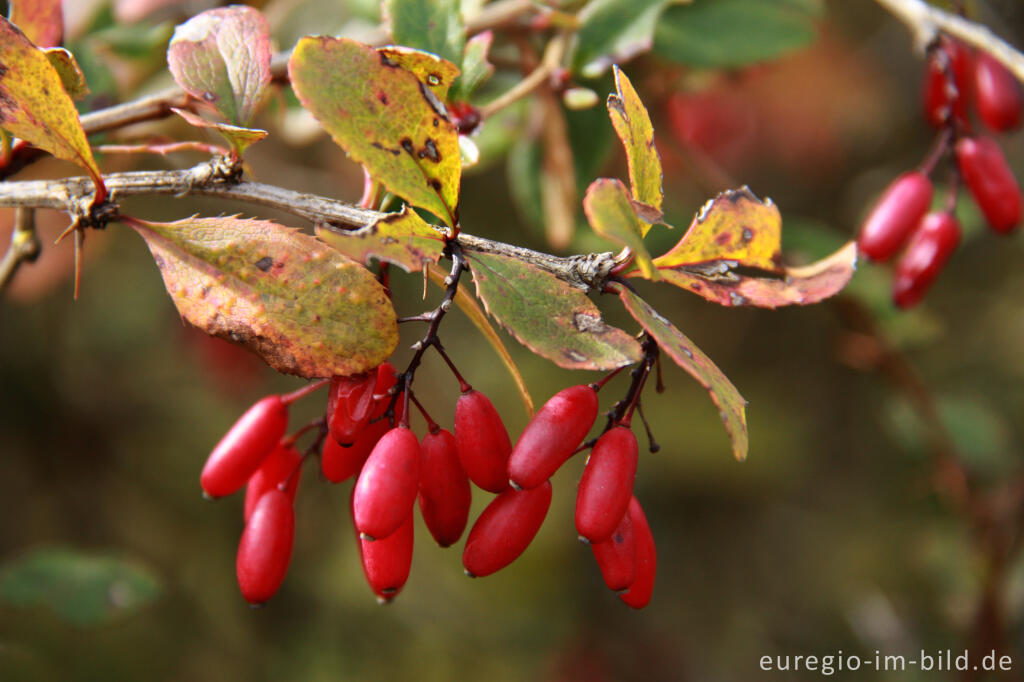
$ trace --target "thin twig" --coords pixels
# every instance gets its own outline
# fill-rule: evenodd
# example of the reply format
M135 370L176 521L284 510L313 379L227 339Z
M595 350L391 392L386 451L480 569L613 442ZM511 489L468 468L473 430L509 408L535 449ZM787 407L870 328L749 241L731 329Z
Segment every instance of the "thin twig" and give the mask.
M529 94L546 82L554 71L559 65L566 49L568 38L566 34L560 34L552 39L548 44L541 62L532 72L503 94L480 108L480 116L485 119Z
M35 231L35 217L33 208L22 207L15 210L15 219L10 244L0 263L0 291L4 290L11 280L22 263L34 261L41 251L41 244Z
M1020 81L1024 83L1024 54L999 37L988 28L950 12L940 9L921 0L875 0L882 6L910 28L914 36L918 49L922 51L936 38L938 32L943 32L988 53L1012 71Z

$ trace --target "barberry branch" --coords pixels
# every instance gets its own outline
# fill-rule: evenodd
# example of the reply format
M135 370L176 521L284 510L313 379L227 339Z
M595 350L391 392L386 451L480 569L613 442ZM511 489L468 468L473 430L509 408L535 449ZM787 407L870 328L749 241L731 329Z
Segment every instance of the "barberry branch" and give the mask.
M169 196L198 195L243 202L286 212L330 229L356 229L372 225L388 214L358 207L335 199L256 182L238 181L240 170L236 162L220 157L184 170L113 173L103 176L112 202L135 196ZM535 266L582 290L601 287L615 264L614 255L609 252L560 257L460 232L455 242L465 251L497 254L512 257ZM94 189L92 182L86 176L49 180L0 182L0 207L39 208L65 211L75 215L81 214L90 203Z
M908 26L914 35L918 49L923 51L936 39L938 32L943 32L979 49L986 51L1014 73L1020 81L1024 83L1024 54L996 35L988 28L952 13L933 6L922 0L877 0L875 1Z

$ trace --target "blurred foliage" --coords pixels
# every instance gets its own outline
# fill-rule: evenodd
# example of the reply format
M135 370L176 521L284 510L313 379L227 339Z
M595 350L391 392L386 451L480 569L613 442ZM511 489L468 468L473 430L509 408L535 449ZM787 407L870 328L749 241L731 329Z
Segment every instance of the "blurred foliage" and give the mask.
M184 328L143 242L120 224L88 236L82 296L72 303L67 261L49 247L40 263L25 267L0 305L0 477L6 484L0 528L0 679L24 680L650 680L765 679L756 664L763 654L902 653L969 646L989 565L966 519L934 491L934 470L917 415L884 379L850 364L851 330L841 302L775 311L721 308L680 291L637 282L641 294L709 354L747 398L751 448L747 463L737 464L706 393L675 366L664 366L666 393L649 397L644 406L662 451L642 456L636 485L658 543L659 573L652 605L632 613L605 589L588 550L576 542L571 513L582 460L570 462L553 480L555 497L549 517L527 554L496 576L470 581L462 573L458 549L439 550L420 524L412 576L396 603L381 609L363 580L348 514L349 483L333 487L308 468L298 494L295 551L284 589L263 609L250 609L235 586L234 555L242 528L242 499L204 502L196 481L205 456L236 417L260 396L300 385L261 366L243 352ZM628 73L652 113L665 168L666 217L681 229L714 192L744 183L781 206L786 252L795 261L813 258L851 236L872 199L894 175L921 161L931 137L918 112L922 65L905 30L873 4L832 1L818 19L818 42L775 61L735 71L694 71L649 54L629 62ZM1022 235L996 239L983 228L965 241L919 312L895 314L885 296L891 269L864 263L849 292L911 363L938 399L944 424L982 491L995 490L1021 472L1024 402ZM538 162L526 104L479 134L491 161L463 178L462 224L470 232L544 250L543 235L518 208L509 184L518 175L520 206L537 205L529 175ZM110 557L127 556L148 575L131 607L84 628L63 618L87 592L54 602L54 589L43 595L54 610L26 605L28 587L11 592L11 568L46 547L59 547L64 561L85 562L90 590L104 584L93 571ZM283 107L269 107L256 122L273 133L246 155L258 180L354 201L360 195L363 173L321 134L293 146L279 133ZM170 83L168 74L134 52L166 19L177 24L198 6L164 6L130 39L70 37L94 95L122 100ZM441 335L466 377L498 405L514 437L527 417L496 358L463 315L447 317ZM376 3L271 0L262 4L282 48L304 34L364 29L375 19ZM569 126L595 131L571 140L581 175L625 176L625 164L609 125L574 111ZM713 96L725 138L681 137L673 132L668 102L674 94ZM202 199L153 198L125 201L124 210L153 221L256 210ZM1017 554L1005 566L1004 634L1015 663L1024 660L1024 558ZM537 402L566 386L599 376L560 370L504 337ZM441 362L430 356L416 382L435 420L450 424L458 386ZM1021 46L1024 9L1012 0L970 3L977 16ZM434 306L436 290L421 302L422 278L392 271L399 316ZM200 157L181 153L164 159L104 159L103 169L184 167ZM1024 137L1003 139L1011 166L1024 177ZM610 324L636 328L616 302L595 295ZM18 177L53 177L76 171L46 160ZM580 220L571 250L605 249ZM659 254L680 238L676 231L656 230L648 247ZM295 424L318 416L320 397L296 406ZM499 73L476 96L484 102L509 85ZM182 137L184 124L169 120L143 129ZM621 376L602 392L603 408L627 388ZM874 676L880 680L954 679L908 672ZM260 209L258 216L297 225L294 219ZM967 209L965 229L977 229L977 213ZM494 163L512 145L515 162ZM496 44L494 54L508 59L508 44ZM419 330L403 330L402 350Z

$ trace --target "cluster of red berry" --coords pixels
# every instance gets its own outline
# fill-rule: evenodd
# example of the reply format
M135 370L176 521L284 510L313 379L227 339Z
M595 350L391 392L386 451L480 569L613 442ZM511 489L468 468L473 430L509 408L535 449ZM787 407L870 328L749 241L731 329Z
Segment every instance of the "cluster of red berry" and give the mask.
M935 147L920 169L902 174L890 184L865 220L858 237L858 250L874 261L886 261L907 244L897 266L892 295L896 305L905 309L921 301L960 241L960 226L954 215L961 178L965 183L992 230L1003 235L1013 231L1021 221L1024 201L1021 190L997 143L991 138L974 135L969 115L972 104L982 122L997 134L1020 127L1024 103L1017 80L1000 62L984 51L973 52L968 46L943 35L930 49L924 91L925 118L940 131ZM951 152L956 160L943 209L931 211L933 191L930 175L939 158Z
M409 575L413 550L413 514L417 499L424 523L441 548L457 543L466 528L471 504L471 484L496 495L469 530L463 554L464 569L471 578L492 574L514 561L533 541L550 507L553 492L548 478L579 449L598 416L597 384L570 387L556 394L536 413L513 448L503 422L489 398L464 383L455 408L454 433L440 428L421 407L429 432L419 441L408 425L409 398L419 406L391 365L386 363L373 372L330 380L326 417L306 427L320 426L320 436L306 454L320 453L322 475L335 484L356 476L351 498L351 511L366 579L380 600L389 601L402 589ZM228 496L246 486L245 526L237 556L237 577L243 596L254 605L268 600L282 584L290 559L294 529L293 504L304 457L293 445L301 432L285 438L289 404L327 381L321 382L286 396L272 395L259 401L228 431L206 462L199 482L208 497ZM638 442L626 417L611 423L594 444L579 485L575 518L579 538L589 544L608 587L634 608L643 608L652 596L656 565L655 544L642 509L632 493L638 458Z

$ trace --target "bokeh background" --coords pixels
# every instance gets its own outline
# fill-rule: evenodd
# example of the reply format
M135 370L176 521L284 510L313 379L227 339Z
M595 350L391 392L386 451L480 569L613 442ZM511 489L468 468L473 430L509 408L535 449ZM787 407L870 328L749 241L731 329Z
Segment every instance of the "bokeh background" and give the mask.
M1021 235L990 235L967 197L960 203L965 240L922 307L898 314L889 303L890 269L864 263L842 298L803 309L724 309L667 286L641 286L641 293L707 352L749 400L750 457L738 464L707 394L676 366L664 365L665 392L644 401L661 450L642 456L636 487L658 542L658 578L651 606L634 613L605 589L588 550L575 540L572 511L582 460L573 460L554 477L555 499L547 520L527 554L499 574L475 581L463 577L459 549L438 550L419 521L412 577L395 603L380 608L363 580L348 512L349 483L331 486L309 465L298 492L295 551L281 592L262 609L249 608L235 585L234 557L243 522L240 497L211 503L201 498L196 480L206 454L242 410L267 392L293 390L302 382L277 375L243 352L183 327L143 242L121 224L88 236L82 295L72 301L68 248L49 246L39 264L24 267L0 303L0 676L12 680L700 680L811 679L820 675L760 672L761 655L904 654L928 650L997 650L1013 656L1015 670L990 679L1016 679L1023 664L1024 558L1017 548L1024 518L1024 250ZM626 67L654 118L665 167L667 214L677 231L651 230L652 253L670 248L702 203L724 188L746 184L782 207L786 253L794 263L820 257L853 235L871 201L893 176L920 163L934 136L919 114L923 62L905 29L873 2L826 2L813 45L768 63L740 70L699 70L645 54ZM70 46L86 68L97 108L170 83L162 53L174 25L209 5L197 1L149 9L142 3L68 3ZM537 141L526 133L530 104L486 125L479 138L484 162L463 177L462 217L465 231L545 250ZM247 156L256 179L355 201L361 190L361 172L280 95L258 120L272 133ZM514 438L527 417L493 352L459 312L446 319L442 337L465 376L497 404ZM375 19L375 3L275 0L262 4L282 48L308 33L351 32ZM570 114L582 190L594 176L623 177L624 160L602 107ZM156 220L240 212L298 225L296 219L240 205L187 198L128 201L125 212ZM503 335L538 405L560 388L598 376L560 370ZM458 387L438 358L429 355L415 386L436 420L450 424ZM968 9L1019 47L1024 47L1024 5L992 0ZM180 154L154 159L103 158L105 170L187 167L202 157ZM393 283L401 315L425 310L419 277L396 274ZM842 672L846 679L923 680L960 679L956 674ZM191 136L182 122L164 121L128 130L119 140L149 135ZM1018 176L1024 173L1024 138L1013 134L999 140ZM41 161L16 179L77 173L63 164ZM605 250L581 220L569 251ZM634 329L615 301L596 298L611 323ZM316 417L323 405L319 396L297 406L295 424ZM43 214L40 229L50 239L65 226L63 216ZM498 77L482 102L513 82ZM610 81L583 81L604 97ZM618 379L606 394L626 391Z

